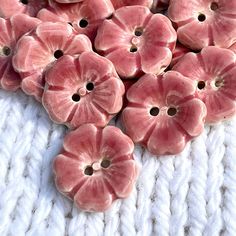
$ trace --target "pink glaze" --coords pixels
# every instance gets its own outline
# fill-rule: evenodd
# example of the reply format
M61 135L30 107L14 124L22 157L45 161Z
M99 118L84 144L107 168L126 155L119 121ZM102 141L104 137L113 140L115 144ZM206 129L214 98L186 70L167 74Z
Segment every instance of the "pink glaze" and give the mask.
M14 16L17 14L22 13L32 16L36 16L39 10L43 8L48 6L48 0L1 0L0 5L0 17L7 18Z
M7 19L0 18L0 30L1 34L0 41L0 85L3 89L11 91L15 91L20 87L21 79L18 73L16 73L12 66L12 56L16 46L17 41L21 36L35 28L41 21L37 19L24 14L19 14Z
M173 154L178 154L183 150L189 140L198 135L203 131L206 114L206 108L204 104L201 100L194 97L195 90L194 82L177 72L170 71L162 75L157 76L149 74L144 76L130 88L127 94L127 98L129 102L128 106L124 110L122 114L123 123L127 134L135 143L139 143L148 149L147 150L156 155Z
M124 86L122 82L119 78L112 64L108 59L104 58L93 52L86 52L76 59L70 56L64 56L50 69L46 75L47 88L44 93L43 98L43 103L51 118L51 119L57 123L67 124L69 127L74 128L86 123L91 123L103 127L110 121L113 116L121 110L123 102Z
M228 48L232 43L236 41L236 1L234 0L171 0L170 5L168 10L168 14L171 20L176 23L178 27L177 31L178 39L181 43L188 47L192 49L197 50L201 49L207 46L211 46L213 45L221 47Z
M134 186L138 173L138 168L133 158L134 145L131 139L123 133L116 127L108 126L103 129L90 124L80 126L77 130L71 132L65 137L62 152L55 159L54 164L54 168L56 185L59 191L74 201L79 208L86 211L93 211L97 212L104 211L109 208L113 201L119 198L125 198L129 196Z
M65 23L59 23L43 22L31 33L22 37L17 43L16 52L13 58L13 65L15 69L20 73L23 81L21 86L25 93L32 95L39 101L41 101L41 99L44 87L44 75L48 68L52 66L58 58L64 55L79 56L83 51L92 51L92 46L90 41L86 36L81 34L79 35L75 32L71 26Z
M200 54L190 53L186 54L176 65L173 69L188 77L194 81L196 89L196 96L202 100L206 104L207 110L207 115L206 122L210 123L214 123L232 117L236 112L236 108L235 103L236 95L235 90L236 92L236 58L235 54L231 51L227 49L222 49L214 46L210 46L203 49Z
M130 6L121 8L115 11L111 20L105 20L99 29L95 42L95 46L98 51L112 61L119 75L124 78L134 78L134 77L144 73L151 73L158 74L164 71L166 67L170 64L172 56L172 52L175 46L176 40L176 33L168 18L160 14L152 14L148 8L141 6Z
M71 4L62 4L56 3L51 1L50 7L41 10L38 14L38 18L43 21L58 22L65 22L71 24L75 30L79 33L87 35L93 42L97 32L97 29L103 21L104 19L108 17L113 13L114 9L110 1L110 0L87 0L82 2Z

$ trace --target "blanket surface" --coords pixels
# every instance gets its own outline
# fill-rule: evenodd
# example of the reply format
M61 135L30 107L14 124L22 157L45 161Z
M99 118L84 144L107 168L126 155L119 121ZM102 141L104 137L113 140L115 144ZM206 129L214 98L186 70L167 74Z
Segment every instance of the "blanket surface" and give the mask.
M106 213L85 213L80 211L68 200L57 191L54 185L52 169L52 162L54 158L60 151L63 138L67 130L62 126L54 124L50 120L41 105L21 92L10 93L0 90L0 217L0 236L22 236L26 235L37 236L104 236L114 236L118 235L131 236L145 236L154 235L158 236L203 235L211 236L224 235L236 236L236 119L218 125L206 127L202 135L190 143L180 155L156 158L138 145L135 149L135 158L139 164L141 169L140 175L133 193L128 199L116 201ZM119 120L112 121L112 125L120 126Z

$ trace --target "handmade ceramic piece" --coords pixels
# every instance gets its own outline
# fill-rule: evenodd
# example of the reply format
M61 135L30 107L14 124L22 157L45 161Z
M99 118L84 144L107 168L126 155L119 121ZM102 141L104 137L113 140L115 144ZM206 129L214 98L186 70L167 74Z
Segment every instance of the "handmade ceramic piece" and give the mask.
M190 53L186 54L174 67L173 69L188 77L194 81L196 89L196 96L202 100L206 104L207 110L207 115L206 122L210 123L214 123L232 117L236 112L236 108L235 104L236 98L236 71L235 54L231 51L227 49L223 49L213 46L203 48L200 54Z
M65 22L70 24L78 33L85 34L93 41L96 35L98 26L102 23L104 19L108 17L113 13L114 9L110 1L110 0L88 0L79 3L71 4L61 4L50 1L50 7L41 10L38 14L38 18L43 21L58 22Z
M151 7L152 5L153 0L111 0L112 3L115 9L117 9L125 6L140 5L148 7Z
M43 96L43 104L53 121L57 123L67 124L69 127L74 128L86 123L91 123L103 127L110 121L113 116L121 110L123 95L125 91L123 83L119 78L111 62L105 58L104 58L93 52L86 52L76 59L70 56L65 56L58 61L48 72L46 75L47 88Z
M16 46L17 40L23 35L36 27L41 21L37 19L24 14L19 14L7 19L0 18L0 30L1 34L0 39L0 85L3 89L11 91L15 91L20 87L21 79L18 73L16 73L12 66L12 56Z
M48 0L1 0L0 5L0 17L7 18L14 16L17 14L23 13L27 14L31 16L36 16L39 10L45 7L47 7L48 3Z
M177 43L175 48L173 52L172 62L171 60L170 68L172 68L186 53L190 52L190 49L186 48L186 47L179 43Z
M228 48L232 43L236 41L236 1L232 0L187 0L172 0L168 9L168 15L172 21L176 23L178 27L177 31L178 39L181 43L190 48L196 50L198 50L211 45Z
M111 205L113 201L119 198L125 198L129 196L133 188L137 178L138 170L137 166L133 158L133 154L134 146L132 140L124 134L116 127L108 126L103 129L90 124L80 126L77 130L76 130L69 133L65 138L62 153L57 156L54 162L54 168L56 184L58 190L71 199L74 200L76 206L85 211L104 211Z
M13 58L13 65L15 69L21 74L22 82L21 86L24 92L35 97L39 102L41 99L44 87L44 75L47 69L51 67L57 59L64 55L69 55L76 56L80 55L83 51L91 51L92 47L91 43L87 36L81 34L79 35L75 32L71 26L65 23L54 23L46 22L42 23L31 33L22 37L17 43L16 52Z
M170 64L172 56L172 52L175 46L176 40L176 33L171 24L168 18L160 14L152 14L148 8L141 6L131 6L127 7L123 7L115 11L111 20L105 20L99 28L97 36L95 40L95 46L98 51L113 62L119 75L124 78L132 78L144 73L151 73L158 74L164 71L166 67Z
M187 142L196 136L197 136L203 131L206 114L206 108L204 104L201 100L194 97L195 91L196 90L194 82L177 72L170 71L162 75L157 76L149 74L144 76L130 88L127 94L127 98L129 102L128 106L124 110L122 114L122 119L126 132L133 141L142 145L147 148L147 150L156 155L171 154L178 154L183 150Z

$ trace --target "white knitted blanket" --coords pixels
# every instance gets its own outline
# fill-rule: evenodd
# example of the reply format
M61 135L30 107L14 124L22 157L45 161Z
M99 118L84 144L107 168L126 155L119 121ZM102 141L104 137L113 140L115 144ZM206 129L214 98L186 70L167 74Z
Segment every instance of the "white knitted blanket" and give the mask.
M85 213L75 208L71 202L58 193L54 185L52 173L52 161L61 148L62 140L66 130L63 126L56 125L51 122L41 105L21 92L10 93L0 90L0 97L0 231L0 236L10 235L15 236L31 235L36 236L81 236L85 235L92 236L102 235L113 236L119 235L130 236L136 235L143 236L155 235L160 236L169 235L173 236L186 235L194 236L201 235L213 236L218 235L236 235L236 119L223 124L205 128L205 132L191 143L180 156L170 156L157 159L142 148L136 146L135 153L135 159L140 163L141 171L136 187L128 199L115 202L109 211L102 213Z

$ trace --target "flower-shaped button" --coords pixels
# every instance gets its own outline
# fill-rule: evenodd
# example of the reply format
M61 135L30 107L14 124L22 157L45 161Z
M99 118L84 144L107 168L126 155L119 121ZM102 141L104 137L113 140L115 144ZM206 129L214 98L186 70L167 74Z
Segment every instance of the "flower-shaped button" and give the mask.
M177 31L178 39L181 43L195 50L201 49L207 46L213 46L213 45L221 47L228 48L232 43L236 41L236 1L232 0L172 0L168 9L168 14L171 20L176 23L178 27Z
M141 6L130 6L126 7L122 7L114 12L112 19L104 21L100 27L95 41L95 45L96 49L113 62L119 75L125 78L132 78L143 73L153 73L157 74L163 72L168 65L170 64L172 56L172 52L175 46L176 40L176 33L168 18L160 14L152 14L148 8Z
M46 75L46 79L47 87L43 96L43 104L48 112L52 120L58 123L66 124L70 127L74 128L86 123L91 123L103 127L110 121L113 116L121 110L122 106L122 100L124 92L124 86L122 82L119 78L111 62L105 58L104 58L93 52L83 52L79 58L75 59L70 56L65 56L58 61L48 72Z
M103 129L90 124L86 124L71 132L65 137L62 153L57 156L53 164L55 176L56 185L59 191L74 201L79 208L86 211L104 211L109 208L113 201L119 198L125 198L130 195L138 175L138 169L133 157L134 146L132 140L124 134L116 127L108 126Z
M14 91L20 87L21 79L18 73L16 73L12 66L12 55L16 45L17 40L23 35L29 31L35 28L41 21L37 19L24 14L19 14L7 19L0 18L0 30L1 34L0 41L0 86L4 89Z
M193 81L183 76L178 72L170 71L162 75L157 76L149 74L144 76L130 88L127 94L127 98L129 102L128 106L124 110L122 114L122 119L126 132L135 143L139 143L147 148L152 153L156 155L171 154L178 154L183 150L187 142L194 137L199 135L203 130L206 113L206 108L204 104L201 100L194 97L195 91L195 87Z
M112 14L114 10L113 6L109 0L101 0L97 1L91 0L87 0L82 2L71 4L60 4L55 2L51 2L50 7L43 9L39 12L37 17L43 21L58 22L64 22L68 23L73 26L74 29L79 33L87 35L93 42L97 32L97 29L104 19L108 17Z
M115 9L117 9L125 6L140 5L148 7L151 7L153 0L111 0L112 3Z
M71 26L65 23L55 23L45 22L38 25L34 32L24 36L18 41L16 48L16 52L13 58L13 65L15 70L19 72L22 78L22 82L21 86L25 93L32 95L38 100L41 101L41 99L44 87L44 75L47 69L59 58L64 55L69 55L76 56L80 55L83 51L91 51L92 47L91 43L87 36L81 34L79 35L75 32Z
M39 10L43 8L48 6L48 0L1 0L0 7L0 17L7 18L8 18L17 14L23 13L32 16L36 16Z
M199 98L206 104L207 110L207 116L206 121L209 123L213 123L218 122L224 119L228 119L236 113L236 108L235 104L236 98L236 57L234 53L228 49L224 49L212 46L210 46L203 49L200 54L190 53L187 54L172 68L185 76L191 78L195 83L195 87L197 88L196 95Z

